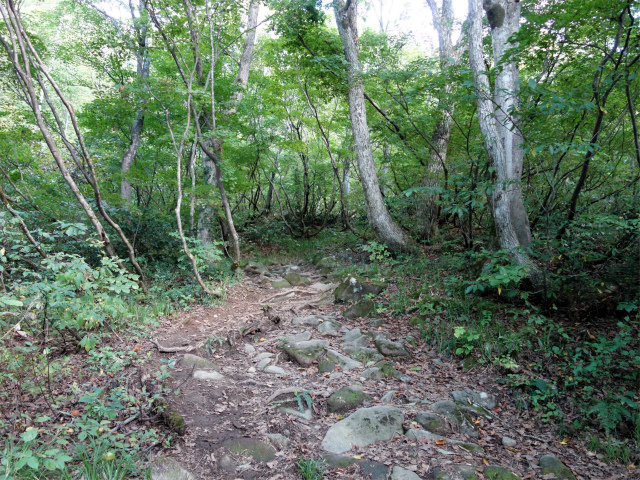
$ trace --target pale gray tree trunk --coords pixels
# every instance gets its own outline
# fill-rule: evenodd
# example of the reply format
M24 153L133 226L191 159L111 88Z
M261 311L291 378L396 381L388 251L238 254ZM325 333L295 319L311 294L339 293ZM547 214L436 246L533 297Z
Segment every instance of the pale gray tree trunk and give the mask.
M431 137L432 148L428 165L428 171L421 181L421 186L428 187L433 190L419 197L418 212L418 225L421 239L429 240L436 235L438 227L439 207L438 203L439 195L436 191L443 179L451 129L453 112L455 105L447 98L452 92L452 83L446 82L444 90L445 100L442 105L441 112L442 116L434 128ZM444 74L460 56L462 49L455 49L452 40L452 35L454 19L452 0L442 0L442 5L440 9L435 0L426 0L432 14L433 25L438 34L439 50L439 61L441 70Z
M347 66L348 86L348 99L352 133L355 146L356 156L362 184L368 220L378 241L387 245L390 250L399 251L407 249L410 241L389 213L382 196L374 162L366 116L362 75L362 70L358 55L359 51L357 43L357 0L336 0L334 4L334 11L339 33L342 41Z
M535 286L541 285L541 276L539 270L522 248L531 241L528 218L523 203L521 190L519 186L522 170L522 139L517 128L517 117L512 109L517 106L519 72L515 60L503 58L504 51L515 46L507 40L518 29L520 14L520 4L514 0L502 0L489 5L485 4L491 27L495 63L501 72L496 79L496 95L492 98L482 52L482 0L469 0L469 59L474 81L478 110L478 118L486 149L495 171L494 189L490 199L492 206L496 229L501 248L509 251L512 258L517 264L526 266L529 272L529 278Z

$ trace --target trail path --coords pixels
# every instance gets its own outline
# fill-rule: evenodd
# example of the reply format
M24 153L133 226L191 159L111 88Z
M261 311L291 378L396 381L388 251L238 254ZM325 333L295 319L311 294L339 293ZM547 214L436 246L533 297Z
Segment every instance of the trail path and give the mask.
M203 346L189 353L156 353L161 359L178 359L169 383L181 393L167 400L185 420L186 432L166 457L158 457L152 462L153 480L212 479L300 479L297 463L300 458L323 459L328 466L323 478L396 480L437 479L463 479L576 478L560 461L567 463L577 478L608 478L611 471L595 458L589 458L578 443L561 444L558 437L517 410L504 387L496 384L494 376L478 368L468 372L434 354L420 339L419 332L405 321L391 318L344 318L344 305L334 303L334 285L312 265L263 267L251 264L245 280L230 290L227 302L215 308L198 307L172 322L156 339L161 347ZM276 289L272 285L290 272L289 278L303 284Z

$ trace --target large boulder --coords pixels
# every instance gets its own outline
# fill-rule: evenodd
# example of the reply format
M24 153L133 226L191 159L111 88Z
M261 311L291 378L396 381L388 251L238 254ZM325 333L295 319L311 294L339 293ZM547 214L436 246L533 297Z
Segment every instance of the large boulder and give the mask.
M365 446L378 441L389 441L397 434L402 434L402 426L404 419L404 414L400 409L388 406L378 406L369 408L361 408L348 417L329 428L321 444L324 450L333 453L343 453L349 451L354 446Z
M329 342L324 340L310 340L308 341L303 341L295 343L286 343L283 348L283 349L291 358L304 367L310 366L315 361L324 354L325 348L329 346Z
M357 302L361 300L368 294L377 295L381 293L388 285L385 283L356 276L350 275L345 277L336 289L334 293L334 296L336 303L344 303Z

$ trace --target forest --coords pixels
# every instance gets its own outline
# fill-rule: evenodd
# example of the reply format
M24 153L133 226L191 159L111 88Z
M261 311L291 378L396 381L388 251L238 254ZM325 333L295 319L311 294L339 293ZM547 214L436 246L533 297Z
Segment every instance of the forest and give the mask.
M139 479L254 478L315 480L325 478L457 479L451 468L471 465L468 479L559 478L633 478L640 462L640 68L640 2L631 0L0 0L0 479ZM343 464L329 456L349 451L328 448L333 429L366 411L387 408L404 418L388 438L354 442ZM330 401L339 386L363 394L355 413ZM462 387L494 393L497 401L486 405L475 396L455 397ZM453 412L422 405L451 390ZM444 421L453 430L429 430L423 419ZM279 452L263 458L250 448ZM561 469L546 470L551 454ZM387 470L365 474L373 463Z

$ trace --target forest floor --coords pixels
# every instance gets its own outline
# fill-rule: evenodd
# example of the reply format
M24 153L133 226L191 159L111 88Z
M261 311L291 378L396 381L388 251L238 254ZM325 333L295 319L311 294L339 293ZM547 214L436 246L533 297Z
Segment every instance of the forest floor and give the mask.
M457 359L440 356L421 340L418 328L410 326L407 318L382 314L377 318L344 318L345 305L333 303L335 286L311 264L269 266L269 272L248 275L228 291L228 299L217 307L198 307L163 322L154 337L158 348L150 346L156 365L175 359L176 363L167 382L178 394L166 399L184 420L186 429L183 435L172 439L170 449L158 452L152 462L153 479L293 479L334 478L347 479L510 478L508 471L523 479L575 478L580 479L632 479L636 473L621 465L607 465L587 449L584 439L559 438L552 423L543 422L537 412L518 409L506 385L497 383L499 374L490 367L480 365L465 371ZM291 270L306 278L304 285L275 289L270 283ZM302 340L311 353L297 362L283 350L283 345ZM381 358L374 349L385 343L397 346L405 355ZM373 425L360 443L345 451L343 445L367 429L357 422ZM370 353L372 362L357 362L346 353ZM302 472L319 466L324 461L324 477ZM192 351L162 353L177 347ZM333 395L345 386L347 395Z

